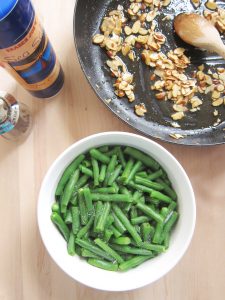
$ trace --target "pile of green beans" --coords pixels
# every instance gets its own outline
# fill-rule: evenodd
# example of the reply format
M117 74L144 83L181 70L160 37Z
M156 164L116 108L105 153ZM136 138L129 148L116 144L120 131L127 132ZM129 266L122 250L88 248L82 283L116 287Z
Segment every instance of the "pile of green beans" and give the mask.
M86 259L89 264L110 271L126 271L137 266L167 250L169 244L171 232L178 218L178 209L177 196L165 171L158 162L148 155L134 148L122 146L102 146L102 147L90 149L87 153L79 155L64 171L58 183L55 193L55 201L52 206L51 219L67 242L67 250L70 255L78 255Z

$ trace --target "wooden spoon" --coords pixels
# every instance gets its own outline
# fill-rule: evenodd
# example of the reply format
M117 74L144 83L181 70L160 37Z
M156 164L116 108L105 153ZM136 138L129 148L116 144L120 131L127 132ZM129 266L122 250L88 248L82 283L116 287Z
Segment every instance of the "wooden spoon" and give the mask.
M187 43L196 47L205 49L211 52L216 52L225 59L225 46L222 41L219 33L215 27L208 21L203 17L197 14L193 13L190 14L184 13L175 17L174 21L174 25L175 31L181 39Z

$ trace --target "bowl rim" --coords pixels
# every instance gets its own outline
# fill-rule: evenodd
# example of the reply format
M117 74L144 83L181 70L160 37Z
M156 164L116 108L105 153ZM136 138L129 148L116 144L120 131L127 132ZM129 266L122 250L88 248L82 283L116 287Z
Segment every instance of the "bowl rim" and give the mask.
M79 140L74 143L65 149L53 162L48 169L42 181L41 186L39 193L37 205L37 216L38 226L42 242L43 242L44 246L52 260L53 260L60 269L74 280L87 286L95 289L114 292L134 290L143 287L156 281L163 277L176 266L183 256L187 250L191 242L194 232L196 221L196 205L194 192L189 178L186 173L184 169L177 159L165 148L158 143L150 139L137 134L127 132L117 131L110 131L90 135ZM46 242L46 238L43 226L42 227L41 209L43 200L42 196L45 187L47 183L52 172L62 159L68 155L72 149L89 141L98 138L104 138L107 134L115 137L119 135L124 137L124 138L128 136L135 139L139 139L157 148L165 153L169 159L173 161L177 166L180 170L185 179L185 183L189 189L191 206L192 206L192 219L189 228L189 234L181 250L177 255L175 263L170 266L166 271L162 272L160 276L157 276L150 282L146 280L138 284L121 289L114 286L109 288L104 288L104 286L96 286L96 284L89 283L74 277L64 267L54 256L50 250L48 245ZM67 167L65 166L61 169L63 170ZM103 142L102 145L107 144ZM119 144L115 142L114 145ZM96 145L97 148L100 145ZM126 145L126 142L123 143ZM78 155L82 153L76 154ZM50 214L49 217L50 220Z

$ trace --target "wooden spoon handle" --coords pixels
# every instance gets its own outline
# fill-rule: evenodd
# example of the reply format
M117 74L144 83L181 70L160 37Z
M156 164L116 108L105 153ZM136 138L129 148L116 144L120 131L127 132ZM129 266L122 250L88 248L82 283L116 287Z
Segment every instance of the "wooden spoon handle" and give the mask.
M215 45L214 46L215 52L216 52L222 57L225 59L225 45L217 45L219 46Z

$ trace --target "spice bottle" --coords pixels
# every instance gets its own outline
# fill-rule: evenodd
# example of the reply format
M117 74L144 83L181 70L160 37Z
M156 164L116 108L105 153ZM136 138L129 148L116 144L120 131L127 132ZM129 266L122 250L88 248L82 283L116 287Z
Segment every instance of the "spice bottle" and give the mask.
M30 0L0 0L0 65L8 71L24 88L34 96L40 98L50 98L57 94L62 88L64 81L64 76L63 71L50 42L36 14L33 6Z
M0 92L0 135L5 138L9 140L18 140L27 137L30 131L31 127L31 116L28 107L23 103L17 101L13 96L8 93L4 92Z

